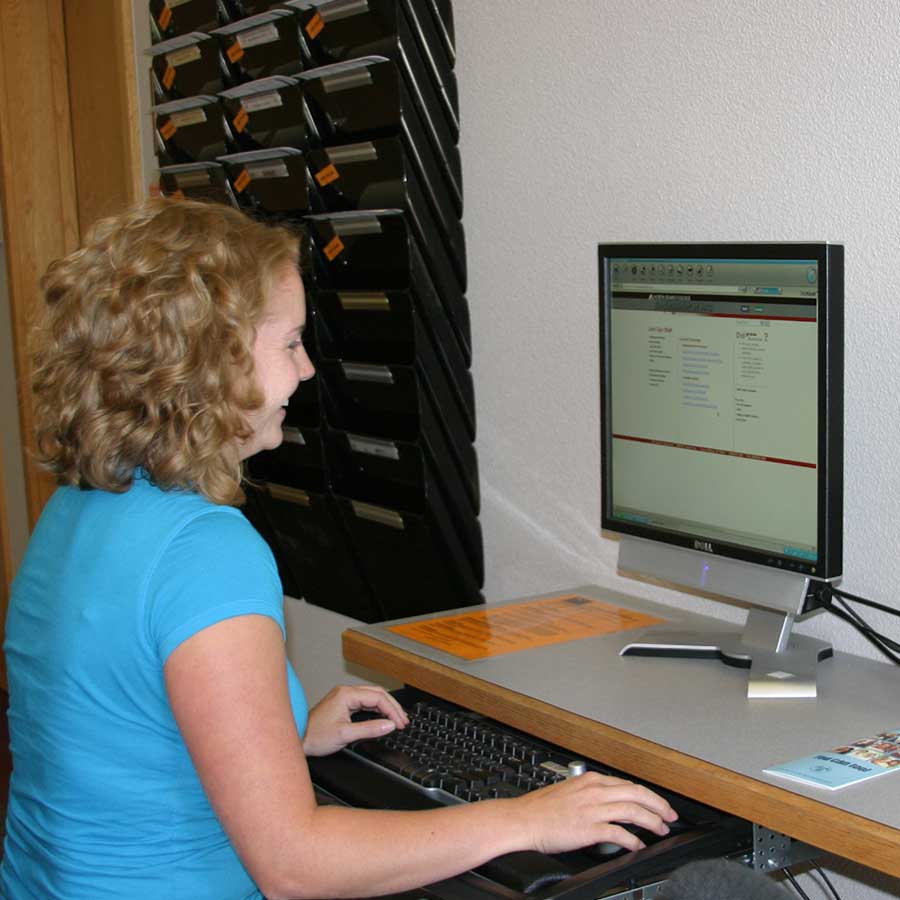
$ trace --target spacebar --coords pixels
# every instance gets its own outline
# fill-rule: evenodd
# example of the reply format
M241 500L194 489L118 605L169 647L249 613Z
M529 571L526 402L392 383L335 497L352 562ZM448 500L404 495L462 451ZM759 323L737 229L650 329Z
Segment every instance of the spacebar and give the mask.
M395 778L374 767L370 767L342 753L326 757L309 757L308 762L313 783L349 805L358 807L400 810L417 810L443 807L421 789L401 778ZM520 851L499 856L474 870L478 875L517 891L528 893L571 876L576 871L558 860L535 851Z

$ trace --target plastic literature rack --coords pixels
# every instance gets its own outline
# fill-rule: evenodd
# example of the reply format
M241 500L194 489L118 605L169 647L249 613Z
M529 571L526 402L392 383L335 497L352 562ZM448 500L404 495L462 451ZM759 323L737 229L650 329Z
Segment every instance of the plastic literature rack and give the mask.
M308 308L307 348L319 374L301 385L288 404L282 446L249 459L246 514L273 548L287 593L369 623L483 602L484 559L480 526L475 403L470 367L472 346L466 287L466 260L452 6L443 0L287 1L190 0L174 6L150 0L154 46L149 50L161 192L229 204L298 231Z

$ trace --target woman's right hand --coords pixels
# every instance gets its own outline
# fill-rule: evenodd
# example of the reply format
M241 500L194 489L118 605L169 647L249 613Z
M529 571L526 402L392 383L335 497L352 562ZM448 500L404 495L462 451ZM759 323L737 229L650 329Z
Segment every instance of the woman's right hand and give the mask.
M632 851L645 846L640 839L617 823L628 823L661 835L668 834L668 823L677 820L677 815L667 801L647 788L619 778L588 772L530 793L511 801L524 815L524 827L531 830L531 846L538 851L551 854L575 849L595 843L610 842Z

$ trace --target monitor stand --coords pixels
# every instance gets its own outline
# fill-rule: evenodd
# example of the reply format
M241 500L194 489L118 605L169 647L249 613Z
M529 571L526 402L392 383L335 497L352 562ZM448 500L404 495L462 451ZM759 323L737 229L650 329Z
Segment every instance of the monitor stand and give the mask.
M791 634L794 615L757 608L750 608L743 632L649 631L644 637L653 639L629 644L620 651L621 655L703 658L717 658L726 664L749 669L747 697L752 698L815 698L817 693L816 673L818 662L833 655L832 645L811 637Z
M743 631L663 631L652 628L645 632L642 641L629 644L621 651L621 655L639 655L718 658L727 664L749 668L748 698L815 698L817 662L832 655L832 645L810 637L791 634L793 623L806 609L813 586L809 578L797 572L774 569L631 536L622 536L619 549L619 567L621 571L662 579L673 584L701 590L748 604L749 611Z

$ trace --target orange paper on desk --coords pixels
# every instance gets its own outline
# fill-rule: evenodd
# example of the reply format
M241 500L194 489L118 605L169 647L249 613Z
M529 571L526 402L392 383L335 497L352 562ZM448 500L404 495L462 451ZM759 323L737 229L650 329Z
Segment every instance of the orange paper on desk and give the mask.
M596 600L575 595L564 596L528 601L391 626L388 630L465 659L476 660L537 647L659 624L665 620Z

